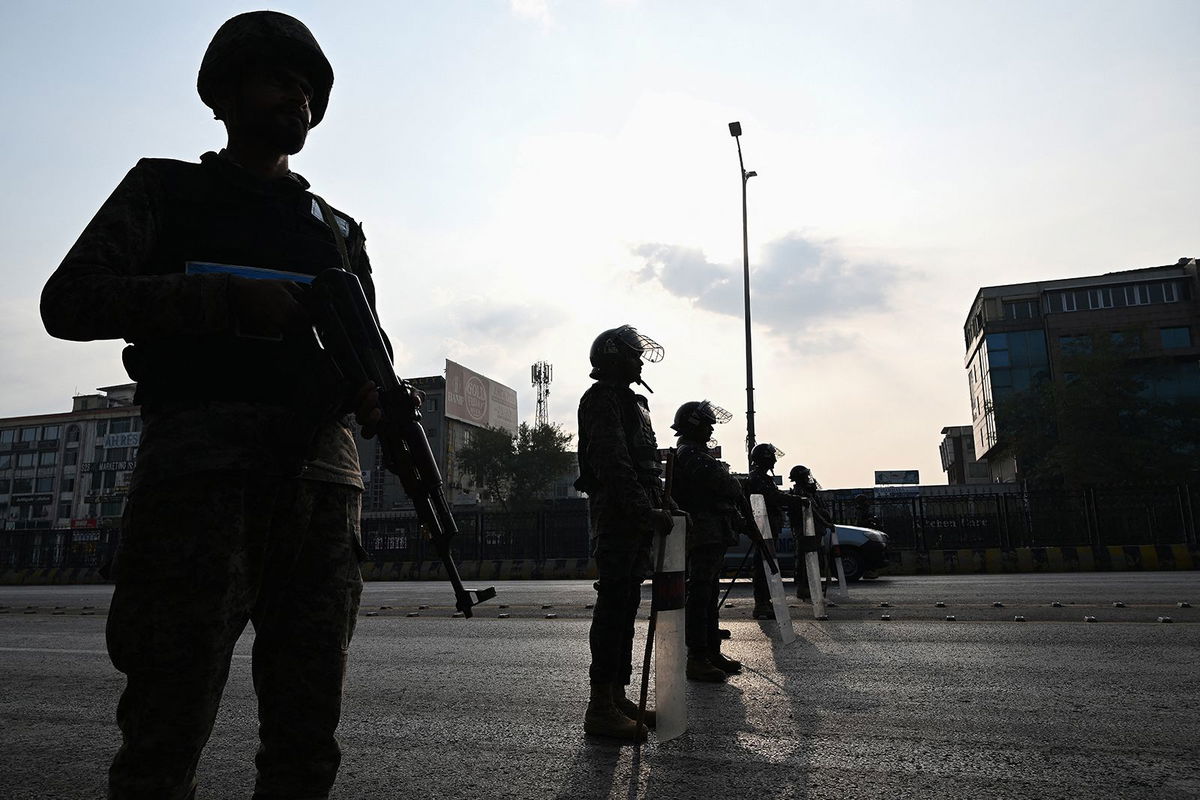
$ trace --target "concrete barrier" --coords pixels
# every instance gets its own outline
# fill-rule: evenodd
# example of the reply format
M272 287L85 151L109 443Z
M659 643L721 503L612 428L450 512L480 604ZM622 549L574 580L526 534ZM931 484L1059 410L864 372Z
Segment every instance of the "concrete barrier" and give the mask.
M1046 547L1007 549L992 548L893 552L891 565L883 572L888 575L946 574L995 574L1041 572L1140 571L1200 570L1200 546L1195 544L1079 547ZM587 558L540 560L488 560L459 562L459 570L463 580L473 582L550 579L596 579L594 563ZM97 584L112 582L100 576L97 568L25 568L0 571L0 585ZM368 561L361 565L364 581L445 580L445 570L440 561L408 562Z

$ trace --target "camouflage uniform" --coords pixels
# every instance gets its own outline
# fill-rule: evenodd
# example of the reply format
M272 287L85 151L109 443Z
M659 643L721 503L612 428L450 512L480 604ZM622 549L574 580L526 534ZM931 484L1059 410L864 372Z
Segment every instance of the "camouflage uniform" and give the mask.
M75 340L123 338L133 344L125 353L144 423L115 571L117 585L108 622L109 655L128 680L117 713L124 741L110 771L110 798L185 798L194 792L195 767L214 720L234 644L249 619L255 625L254 674L261 724L256 797L325 797L340 760L335 739L345 660L361 589L358 529L361 478L345 388L330 378L310 331L268 341L237 336L228 275L184 273L189 261L312 273L341 264L331 230L316 215L307 182L296 174L268 181L249 174L221 154L206 153L198 164L158 159L140 161L99 211L43 290L41 315L52 335ZM352 264L373 304L374 293L361 227L339 212Z
M718 618L719 578L727 549L736 543L744 521L738 509L743 489L727 468L708 453L706 444L682 438L676 453L673 493L680 507L690 515L692 520L687 542L688 555L686 617L686 641L689 652L717 653L720 647Z
M593 529L593 551L598 573L598 591L589 638L591 654L590 683L626 686L631 682L634 624L640 603L641 583L652 574L650 510L662 507L663 493L658 448L649 417L647 400L624 384L600 379L582 396L578 412L580 487L588 493Z
M795 484L792 490L781 495L786 500L791 501L788 507L793 529L797 538L796 592L798 597L808 599L811 594L808 581L807 560L801 555L805 552L804 537L803 506L795 502L796 498L805 498L812 511L816 541L809 546L815 548L820 560L823 556L821 543L826 532L832 530L834 521L818 494L815 483Z
M772 537L777 543L781 535L784 521L785 497L765 468L755 463L751 468L746 488L747 495L759 494L764 497ZM755 608L770 606L771 600L762 559L752 556L754 562L753 581Z

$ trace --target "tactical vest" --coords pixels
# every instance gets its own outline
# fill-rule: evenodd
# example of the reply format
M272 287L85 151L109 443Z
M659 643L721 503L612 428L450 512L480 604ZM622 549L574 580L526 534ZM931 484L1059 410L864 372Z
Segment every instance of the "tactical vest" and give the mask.
M617 394L621 425L625 435L626 446L639 480L645 486L661 490L662 465L658 455L658 447L649 412L647 399L628 388L596 383L588 392L608 390ZM581 429L579 433L578 459L581 477L574 483L578 490L594 494L599 485L595 473L586 456L589 443L586 432Z
M333 236L303 185L291 179L260 180L214 154L205 154L201 164L162 159L144 159L138 167L149 171L148 184L161 190L160 201L152 211L155 228L154 246L142 273L161 275L184 273L188 262L254 267L313 275L341 263ZM315 409L338 405L341 389L331 375L312 333L305 331L274 342L242 337L233 334L189 336L133 342L123 358L132 378L138 382L138 402L146 405L214 400L241 400ZM361 237L348 244L361 249ZM345 233L353 231L347 219Z
M734 507L726 492L733 480L720 464L708 454L705 448L688 441L681 441L676 451L674 470L673 494L679 506L690 513L729 513Z

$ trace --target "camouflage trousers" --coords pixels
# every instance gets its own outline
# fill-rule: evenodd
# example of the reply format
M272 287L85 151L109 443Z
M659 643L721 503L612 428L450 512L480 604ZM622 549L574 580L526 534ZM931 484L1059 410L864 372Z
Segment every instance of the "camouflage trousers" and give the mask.
M589 683L627 685L631 682L635 623L641 596L641 585L646 578L652 577L651 533L628 530L607 532L603 531L596 537L593 555L598 571L597 594L589 636L591 658Z
M116 585L107 625L108 650L114 666L128 677L116 714L123 740L109 771L109 797L118 800L174 800L195 797L197 762L212 729L235 645L248 621L254 625L252 672L260 725L255 798L327 798L341 759L334 732L340 718L343 678L362 587L358 533L360 493L355 487L239 472L212 472L192 475L140 489L128 501L115 568Z
M727 547L723 544L701 544L688 549L688 556L686 586L685 637L688 650L710 653L719 652L720 648L718 608L720 591L719 580Z

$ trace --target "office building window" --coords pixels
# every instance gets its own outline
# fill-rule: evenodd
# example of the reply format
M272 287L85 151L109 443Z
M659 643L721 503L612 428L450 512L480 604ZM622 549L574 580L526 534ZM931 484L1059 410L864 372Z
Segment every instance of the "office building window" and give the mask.
M1134 331L1116 331L1109 334L1110 341L1114 348L1129 352L1140 351L1142 347L1142 342L1141 333Z
M1162 347L1165 349L1188 348L1192 346L1192 340L1189 326L1179 327L1161 328L1160 332Z
M11 487L11 479L0 479L0 495L5 495L9 494Z
M70 492L74 491L75 483L75 478L64 478L61 485L60 491L65 492Z
M107 434L108 430L108 419L101 419L96 421L95 428L95 433L97 437L101 437Z
M80 427L77 425L72 425L68 427L66 441L69 443L80 442Z
M76 449L69 449L64 452L64 466L72 466L76 465L78 461L79 451Z
M49 426L43 426L41 430L41 439L44 441L55 441L59 439L61 434L61 426L57 425L53 425Z
M53 492L54 478L50 477L45 477L43 478L37 478L35 482L35 491L39 493Z
M1003 301L1003 319L1008 320L1032 319L1039 316L1039 302L1035 299L1023 299L1025 300Z
M13 480L12 487L13 494L28 494L33 492L33 480L30 478L17 478Z
M1080 335L1078 336L1059 336L1059 342L1060 348L1064 354L1069 355L1086 354L1091 352L1092 348L1092 340L1090 335Z
M109 433L123 433L130 432L131 428L131 418L126 417L112 420L109 427Z
M11 454L0 454L0 469L7 469L12 467L12 458Z
M38 432L38 428L34 427L35 428L23 428L20 432L20 441L28 443L36 441Z
M34 465L35 454L31 452L18 453L17 460L17 468L32 468Z
M58 465L58 453L55 451L47 451L39 453L38 464L43 467Z
M0 431L0 447L5 448L10 448L15 439L15 429L4 429Z
M58 519L66 519L70 518L71 512L71 504L69 501L59 502L58 511Z

